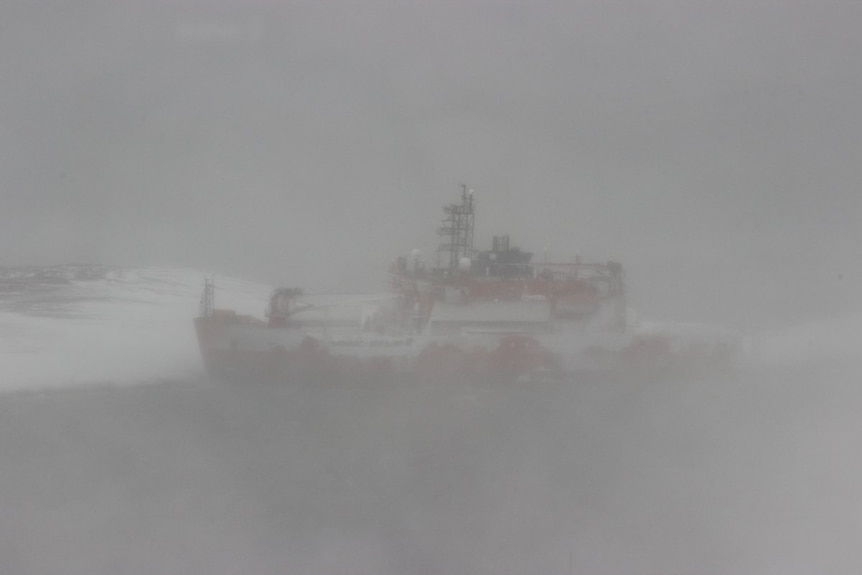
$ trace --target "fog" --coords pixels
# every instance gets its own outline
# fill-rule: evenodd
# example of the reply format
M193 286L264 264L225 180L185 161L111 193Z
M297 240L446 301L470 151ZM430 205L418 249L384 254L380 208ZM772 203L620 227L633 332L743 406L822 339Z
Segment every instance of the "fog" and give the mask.
M849 573L859 571L860 472L851 455L858 425L862 304L862 111L862 5L851 2L285 2L231 0L30 2L0 1L0 384L0 485L0 568L8 572L591 573ZM744 331L756 353L738 374L721 377L513 389L452 384L359 388L320 381L297 387L230 386L204 376L191 323L204 274L216 274L221 300L260 317L271 285L299 286L311 293L383 290L389 261L416 248L432 260L442 206L457 200L461 183L475 190L477 248L508 232L516 245L557 260L621 261L627 270L628 303L645 318L713 323ZM50 289L16 280L26 270L76 262L98 264L98 277Z
M618 259L627 265L641 305L666 313L775 321L789 315L839 311L860 288L858 161L860 117L859 7L852 3L596 3L344 4L201 1L178 2L4 3L0 47L3 201L0 261L12 264L84 262L192 265L325 291L355 284L359 291L381 284L379 271L392 257L418 247L430 253L436 246L434 213L466 182L479 193L478 241L484 246L493 234L510 233L518 243L564 258Z

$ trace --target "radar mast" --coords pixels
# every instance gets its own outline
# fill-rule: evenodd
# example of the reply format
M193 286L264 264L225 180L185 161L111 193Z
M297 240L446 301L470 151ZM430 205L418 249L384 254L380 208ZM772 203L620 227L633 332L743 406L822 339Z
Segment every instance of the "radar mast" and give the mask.
M449 240L440 244L438 248L438 253L449 253L448 271L450 275L459 268L462 258L472 259L475 253L474 246L474 225L475 213L473 197L473 192L467 185L462 184L462 196L460 204L451 204L444 207L445 218L438 230L438 235Z

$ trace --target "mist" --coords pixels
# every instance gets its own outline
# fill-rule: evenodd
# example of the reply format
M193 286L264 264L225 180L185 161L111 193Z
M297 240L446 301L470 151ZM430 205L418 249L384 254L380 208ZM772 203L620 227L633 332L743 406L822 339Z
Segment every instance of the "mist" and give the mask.
M234 2L77 3L77 5L6 3L2 39L4 204L0 261L12 264L82 262L191 265L330 292L347 282L361 291L381 284L379 268L417 246L430 254L436 247L434 214L466 182L478 193L478 242L484 246L494 234L509 233L523 245L547 247L559 259L581 255L625 262L643 302L660 313L771 321L843 310L859 292L859 167L853 152L859 145L858 7L850 3L721 3L632 5L480 3L431 5Z
M862 111L862 5L850 2L337 2L240 0L7 2L0 2L0 451L5 463L0 476L0 568L9 572L594 573L847 573L859 571L860 470L850 455L857 432L862 328ZM740 330L751 352L737 373L689 379L513 388L446 381L358 387L318 380L282 387L212 380L204 373L193 327L204 277L216 277L218 305L262 318L271 287L284 285L319 294L385 291L389 262L416 249L433 262L443 206L457 200L462 183L475 190L477 249L503 233L538 259L623 262L629 307L644 321L703 322Z

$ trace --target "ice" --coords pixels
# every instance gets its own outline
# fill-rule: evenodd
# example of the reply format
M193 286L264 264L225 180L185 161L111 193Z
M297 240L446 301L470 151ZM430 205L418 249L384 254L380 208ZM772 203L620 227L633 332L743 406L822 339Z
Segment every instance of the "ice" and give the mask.
M201 376L202 368L192 321L197 313L204 278L214 275L197 270L163 268L115 269L75 266L56 268L29 268L9 270L2 278L6 287L0 301L0 391L102 384L131 384L179 379ZM262 284L215 275L217 305L260 316L263 312L270 288Z
M215 306L262 318L272 286L242 279L193 269L156 267L134 268L108 268L100 266L57 266L47 268L29 267L0 269L0 391L110 383L121 385L200 377L203 373L192 321L198 311L204 277L214 277L216 283ZM852 361L859 353L862 339L862 311L748 335L746 366L777 368L807 363ZM303 296L316 304L326 303L326 297Z

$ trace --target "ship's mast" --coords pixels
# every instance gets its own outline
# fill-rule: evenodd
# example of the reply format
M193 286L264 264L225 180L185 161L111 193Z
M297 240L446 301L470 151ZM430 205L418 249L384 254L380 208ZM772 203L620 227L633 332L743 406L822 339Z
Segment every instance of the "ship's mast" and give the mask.
M474 222L475 214L472 190L468 189L467 185L462 185L462 196L460 204L450 204L444 208L445 217L437 234L449 241L439 245L438 252L449 252L448 270L450 274L459 267L460 260L465 257L472 258L474 254Z
M200 302L199 313L200 317L207 318L212 317L213 313L214 297L214 279L205 278L205 287Z

